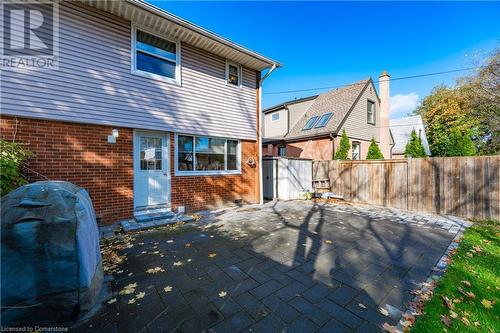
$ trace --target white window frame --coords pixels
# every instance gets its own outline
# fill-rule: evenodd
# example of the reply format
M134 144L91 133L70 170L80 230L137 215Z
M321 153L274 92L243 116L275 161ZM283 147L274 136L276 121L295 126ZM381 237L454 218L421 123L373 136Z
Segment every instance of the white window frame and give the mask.
M271 121L274 122L279 121L280 119L280 115L279 111L277 112L275 112L271 114ZM279 117L277 119L273 119L273 116L276 115Z
M376 125L376 106L375 102L369 99L367 101L367 124L374 125ZM370 122L368 115L369 115L368 109L368 105L371 103L373 106L373 113L372 111L373 117L373 122Z
M136 25L132 25L131 32L131 73L137 75L174 84L181 85L181 46L179 41L165 36L144 27ZM136 46L137 30L140 30L168 41L176 44L176 59L175 74L175 78L171 78L164 76L144 71L137 69L137 51ZM157 55L152 55L156 57L163 59L162 57ZM165 59L171 62L171 59ZM140 51L146 53L148 52Z
M198 135L183 133L176 133L174 140L174 176L195 176L218 175L228 175L241 174L241 140L223 137L218 137L202 135ZM237 170L202 170L204 171L197 170L187 171L183 170L183 171L178 170L178 136L188 136L193 137L193 168L196 169L196 149L195 145L196 137L204 137L216 139L221 139L226 140L224 147L224 168L227 169L227 141L237 141L237 151L236 158Z
M226 72L225 79L226 85L235 87L240 88L242 88L242 82L243 78L242 77L242 67L240 64L230 61L226 59ZM238 73L238 85L235 85L231 83L229 83L229 65L231 65L237 67Z

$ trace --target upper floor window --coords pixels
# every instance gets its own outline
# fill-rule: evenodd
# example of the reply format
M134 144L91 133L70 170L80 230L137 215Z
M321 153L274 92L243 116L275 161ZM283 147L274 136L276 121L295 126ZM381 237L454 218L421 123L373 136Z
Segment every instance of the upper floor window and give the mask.
M228 62L227 61L226 72L226 79L228 84L231 84L236 86L240 86L241 84L241 66L234 63Z
M133 28L133 72L155 78L170 81L178 81L179 77L179 44L175 42L156 36L142 30Z
M314 127L319 118L319 116L314 116L310 118L305 125L302 130L308 130Z
M272 114L271 117L272 121L278 121L280 118L280 114L277 112L276 112Z
M367 102L367 122L374 125L375 123L375 103L369 100Z

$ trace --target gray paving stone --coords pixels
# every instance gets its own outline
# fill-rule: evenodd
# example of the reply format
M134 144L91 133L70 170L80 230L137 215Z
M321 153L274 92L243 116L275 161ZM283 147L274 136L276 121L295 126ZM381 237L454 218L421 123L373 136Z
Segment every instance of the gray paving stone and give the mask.
M283 287L283 285L282 285L276 281L272 280L270 280L250 291L250 293L258 299L262 299L268 296Z
M333 291L328 297L329 299L342 306L344 306L350 302L360 291L356 289L354 289L346 285L342 285L342 286Z
M364 321L364 320L342 307L331 301L327 299L323 299L318 305L322 310L329 314L335 319L341 322L345 325L352 329L359 327Z
M271 311L283 321L287 323L291 322L301 314L293 307L289 305L277 297L272 295L262 300L262 301Z
M352 333L353 330L342 323L335 319L331 319L323 326L322 326L318 333Z
M310 320L304 316L301 316L293 321L290 325L285 328L287 329L285 329L287 333L297 333L314 332L318 329L318 325L314 323Z
M282 300L287 301L297 296L301 296L302 294L307 288L306 286L298 282L292 282L292 283L281 289L276 292L275 295L282 299Z
M227 319L210 329L214 332L220 333L231 332L239 332L254 323L254 320L245 313L244 312L240 312Z
M319 308L313 305L303 298L297 297L288 302L289 304L296 308L300 312L315 323L320 326L327 322L330 318L330 316Z

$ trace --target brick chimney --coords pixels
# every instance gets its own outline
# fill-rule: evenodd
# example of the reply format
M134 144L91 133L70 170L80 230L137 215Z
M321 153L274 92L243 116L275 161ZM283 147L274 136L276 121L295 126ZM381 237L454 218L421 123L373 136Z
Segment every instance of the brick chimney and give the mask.
M380 132L380 141L379 145L385 159L391 159L391 138L389 126L390 110L390 76L385 69L379 76L379 85L380 107L380 122L379 126Z

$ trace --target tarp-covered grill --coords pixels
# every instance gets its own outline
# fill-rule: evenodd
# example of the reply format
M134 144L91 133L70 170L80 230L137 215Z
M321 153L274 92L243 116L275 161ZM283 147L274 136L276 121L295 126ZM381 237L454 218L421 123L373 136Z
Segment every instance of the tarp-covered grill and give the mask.
M10 325L17 324L25 325L62 322L75 319L81 314L93 306L101 290L103 275L99 243L99 235L94 211L90 197L85 190L68 182L58 181L42 181L22 186L2 198L1 209L1 285L2 323Z

